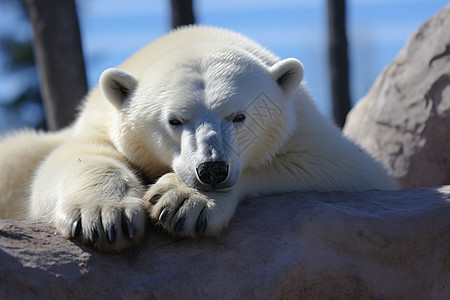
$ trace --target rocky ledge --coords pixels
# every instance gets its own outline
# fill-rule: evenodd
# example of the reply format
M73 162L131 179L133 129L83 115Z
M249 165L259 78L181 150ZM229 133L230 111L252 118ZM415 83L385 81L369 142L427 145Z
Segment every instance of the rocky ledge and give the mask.
M173 238L155 228L150 228L146 236L138 247L120 255L104 254L56 235L53 228L44 224L24 221L0 220L0 299L62 298L155 299L301 299L344 299L365 298L450 299L450 187L396 191L370 191L358 193L333 192L288 194L245 200L240 206L228 229L220 237L204 239L185 239Z

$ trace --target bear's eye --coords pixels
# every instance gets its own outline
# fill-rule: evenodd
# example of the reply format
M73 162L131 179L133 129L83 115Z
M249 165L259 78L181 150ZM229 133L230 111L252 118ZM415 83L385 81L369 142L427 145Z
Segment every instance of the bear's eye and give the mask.
M246 117L244 114L240 113L233 117L232 122L235 123L240 123L244 121L245 121Z
M173 126L178 126L182 125L182 122L179 120L175 118L171 118L170 120L169 118L169 124Z

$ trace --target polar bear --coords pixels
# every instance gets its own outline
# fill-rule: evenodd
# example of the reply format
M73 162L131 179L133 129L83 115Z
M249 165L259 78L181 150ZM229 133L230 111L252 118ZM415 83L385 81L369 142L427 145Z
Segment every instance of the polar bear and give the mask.
M239 200L248 197L299 191L360 191L370 189L394 189L396 184L379 163L357 146L342 136L339 130L318 111L301 80L303 76L303 65L296 59L290 58L282 60L250 39L228 30L201 26L191 26L173 31L149 44L116 68L108 69L101 75L98 86L87 95L74 125L57 133L20 132L4 137L0 145L0 202L3 217L49 222L65 237L77 239L106 251L120 251L138 242L145 230L146 216L173 235L184 236L216 235L225 228L233 216Z

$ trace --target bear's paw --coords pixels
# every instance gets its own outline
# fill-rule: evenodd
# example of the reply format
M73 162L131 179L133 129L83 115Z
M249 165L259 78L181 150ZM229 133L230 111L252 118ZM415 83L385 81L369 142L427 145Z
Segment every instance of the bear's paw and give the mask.
M142 199L130 196L126 196L119 201L92 201L90 205L79 206L73 205L67 205L56 214L54 223L58 232L67 237L84 244L89 244L102 251L115 252L119 252L132 246L142 237L145 227L145 214L143 210Z
M234 212L234 210L230 212L222 204L227 202L219 197L211 197L212 194L220 194L218 193L205 193L189 187L183 184L175 173L168 173L162 177L154 184L150 188L144 197L147 201L147 210L152 221L172 234L176 236L181 236L196 237L202 235L217 235L226 227Z

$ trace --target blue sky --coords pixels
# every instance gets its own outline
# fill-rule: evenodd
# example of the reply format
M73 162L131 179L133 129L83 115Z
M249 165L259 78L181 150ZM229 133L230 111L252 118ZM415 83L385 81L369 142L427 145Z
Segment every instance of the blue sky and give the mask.
M305 67L305 80L320 110L327 116L331 115L327 57L326 0L234 0L220 1L194 0L196 16L198 23L228 28L244 34L257 41L282 58L293 57L300 59ZM397 54L411 34L432 15L437 13L448 1L439 0L347 0L347 9L348 15L347 28L349 43L351 91L352 99L354 103L365 94L377 76ZM169 16L170 8L168 0L132 0L128 1L112 0L77 0L89 85L95 85L103 69L117 65L138 49L168 31L170 22ZM0 30L14 30L17 34L25 36L30 33L28 29L17 30L17 17L13 14L3 14L0 23ZM5 72L0 70L0 87L6 95L15 93L14 87L22 80L10 76Z

